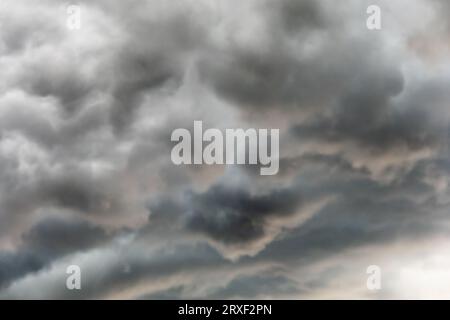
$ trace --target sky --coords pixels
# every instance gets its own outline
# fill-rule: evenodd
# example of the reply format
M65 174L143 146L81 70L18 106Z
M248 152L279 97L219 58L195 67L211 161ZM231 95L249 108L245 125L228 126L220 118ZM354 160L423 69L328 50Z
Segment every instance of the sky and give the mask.
M80 29L68 27L68 3L52 0L2 0L0 12L0 299L450 299L450 154L449 141L450 105L450 3L445 0L254 0L240 1L218 0L78 1ZM209 128L275 128L280 130L279 174L262 177L256 165L175 165L171 160L171 134L177 127L191 130L196 119ZM67 267L73 264L81 268L81 290L67 290ZM378 5L381 10L381 30L367 30L367 6ZM367 288L367 267L374 265L381 271L381 288L374 290Z

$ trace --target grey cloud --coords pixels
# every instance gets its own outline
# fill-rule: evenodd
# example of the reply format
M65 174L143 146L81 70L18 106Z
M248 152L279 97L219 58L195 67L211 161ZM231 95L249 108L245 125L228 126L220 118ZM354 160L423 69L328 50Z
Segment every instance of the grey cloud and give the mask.
M267 194L257 195L252 195L244 190L228 190L219 186L212 188L205 193L198 195L194 195L192 200L193 206L191 216L188 222L188 227L195 231L204 232L214 238L222 241L231 243L236 242L249 241L262 236L265 232L265 220L273 216L280 216L292 214L301 204L301 195L294 190L274 190Z
M313 1L280 1L279 6L279 11L275 11L279 14L279 23L290 33L295 35L299 32L302 32L309 29L319 29L326 28L329 18L321 7L322 6L321 2Z
M218 290L212 297L216 299L251 299L256 297L269 298L278 295L287 295L298 294L302 291L293 280L281 275L263 274L258 275L243 276L233 279L225 288Z
M100 227L92 225L85 221L75 219L63 220L55 218L50 218L40 222L36 225L23 236L23 244L27 249L49 257L54 257L83 250L106 243L112 235L109 235Z
M319 261L325 257L366 245L375 244L387 244L393 241L418 241L434 233L445 233L445 230L438 230L437 225L446 220L445 214L436 198L436 191L434 187L426 182L429 174L429 169L436 166L447 171L441 164L425 161L419 163L401 179L388 185L373 181L366 173L356 170L352 173L344 170L335 171L319 164L317 158L315 162L305 166L311 168L299 176L300 181L313 181L311 177L317 177L315 182L303 182L302 189L305 198L311 193L317 194L322 192L336 194L335 201L331 202L312 218L293 231L286 237L270 243L259 255L259 259L273 259L286 262L290 261L298 261L302 264L308 264L312 261ZM442 172L443 176L449 173Z
M341 19L337 26L332 15L336 12L323 10L324 3L314 1L282 1L274 7L279 15L261 13L269 27L266 48L248 46L243 47L232 42L228 48L222 50L218 49L216 54L201 61L200 68L204 81L212 86L217 93L238 106L245 108L256 108L260 109L277 108L281 110L302 109L322 110L331 106L354 82L358 82L358 73L368 70L376 64L381 64L390 57L380 56L376 46L381 39L366 34L362 35L346 36L336 30L347 28L346 19Z
M76 219L47 218L39 222L23 235L21 243L15 252L7 251L0 251L0 272L1 276L0 287L5 287L15 280L20 278L43 270L50 267L51 263L66 255L71 254L104 244L113 236L107 234L102 228L92 225L88 222Z
M439 59L423 55L410 41L423 32L387 1L375 1L387 9L382 31L374 33L365 29L365 3L351 1L343 8L330 1L251 1L244 3L152 0L124 3L117 1L81 1L83 24L81 34L65 30L64 11L56 1L48 1L42 6L27 1L28 8L10 1L11 14L2 21L0 107L0 296L10 298L184 298L207 298L302 297L324 291L332 294L334 276L347 272L357 274L359 266L346 256L360 250L370 258L390 257L388 250L393 243L419 242L448 233L449 175L448 150L448 71L443 66L449 55L427 35L425 48L438 53ZM210 127L273 127L281 129L280 175L260 178L251 167L175 167L170 161L170 131L179 127L191 129L193 120L203 120ZM64 288L65 265L81 263L85 277L82 292L69 292ZM436 0L430 7L439 21L428 22L427 28L434 31L443 19ZM411 15L425 5L421 0L412 1ZM372 247L385 249L387 254L375 256ZM391 19L398 14L402 29Z
M241 275L234 278L227 284L222 287L213 289L211 294L207 297L210 299L250 299L258 297L263 299L278 295L289 295L301 293L301 289L297 287L295 281L282 275L271 275L270 270L262 274ZM188 286L176 286L165 290L163 290L139 297L141 299L154 299L158 300L175 299L179 299L184 297L193 298L189 293L191 288Z
M227 244L251 242L263 237L266 232L266 221L272 217L291 215L302 205L300 193L294 189L288 189L272 190L266 194L254 195L243 189L232 189L218 185L212 187L204 193L193 193L186 196L184 201L178 203L168 200L151 205L150 210L156 218L164 216L167 220L175 213L182 215L182 219L189 230L206 234L213 239Z
M45 259L41 259L34 254L30 252L23 252L19 253L13 252L0 252L0 289L2 289L9 285L13 280L21 277L31 272L35 272L42 269L45 264Z
M375 77L373 71L369 77L365 76L359 78L353 91L343 96L333 111L327 115L320 115L308 123L293 127L293 133L297 135L299 139L310 139L334 143L352 142L357 144L360 149L368 148L373 150L374 154L394 153L399 150L395 148L405 148L412 151L427 148L436 148L438 144L442 142L442 133L439 128L435 127L426 110L425 104L419 108L400 111L393 99L402 88L402 78L400 74L391 70L381 73Z

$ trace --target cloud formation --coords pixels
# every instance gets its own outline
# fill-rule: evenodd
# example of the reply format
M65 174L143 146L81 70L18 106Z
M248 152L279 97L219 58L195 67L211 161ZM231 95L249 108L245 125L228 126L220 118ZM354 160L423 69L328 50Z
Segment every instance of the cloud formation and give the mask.
M94 299L237 298L360 298L445 297L441 284L450 283L444 248L448 244L450 195L449 190L450 56L448 14L447 1L347 1L345 5L329 0L252 0L243 2L183 0L113 1L78 1L81 11L81 30L68 29L66 6L56 1L10 0L0 7L0 203L0 298ZM280 128L280 173L262 177L253 166L216 165L174 166L170 160L170 133L177 128L191 128L194 120L202 120L209 128ZM366 289L366 267L375 263L383 269L385 289L374 294ZM73 264L81 266L83 277L80 292L65 289L66 267ZM366 7L375 3L382 8L382 30L372 31L366 29Z

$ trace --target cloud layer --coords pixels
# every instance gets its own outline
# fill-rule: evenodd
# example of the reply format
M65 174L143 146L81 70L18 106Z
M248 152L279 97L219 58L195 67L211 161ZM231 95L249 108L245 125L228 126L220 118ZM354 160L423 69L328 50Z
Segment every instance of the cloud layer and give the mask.
M444 0L348 1L342 5L330 0L254 0L239 2L220 0L79 1L81 30L68 29L66 6L55 0L3 2L0 14L0 298L75 299L262 298L447 298L450 277L445 249L449 241L449 181L450 61L448 5ZM192 128L193 120L202 120L208 128L280 128L280 173L274 176L260 176L254 166L174 166L170 160L170 133L177 128ZM383 289L374 293L366 289L366 267L379 264L383 272ZM372 32L366 28L366 7L374 3L382 8L382 30ZM74 263L82 269L82 290L69 291L65 288L66 268Z

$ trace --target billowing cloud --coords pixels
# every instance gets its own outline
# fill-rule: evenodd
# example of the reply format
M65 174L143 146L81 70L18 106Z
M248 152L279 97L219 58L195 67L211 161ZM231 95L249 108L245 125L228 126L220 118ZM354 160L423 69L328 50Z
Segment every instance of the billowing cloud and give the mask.
M8 1L0 7L0 212L0 298L96 299L101 298L152 299L179 298L406 298L446 297L441 283L448 283L447 262L443 252L448 244L449 220L450 117L448 85L450 78L448 41L450 30L447 18L449 7L446 1L347 1L345 5L329 0L252 0L243 2L183 0L113 1L78 1L82 28L74 31L67 27L68 8L57 1ZM170 159L172 131L177 128L192 130L194 120L201 120L208 128L280 128L280 172L273 176L260 176L254 165L207 165L175 166ZM366 288L366 267L375 264L383 270L383 290L373 293ZM65 286L67 266L75 264L82 268L82 290L68 290ZM378 4L382 11L382 30L371 31L366 28L367 5Z

